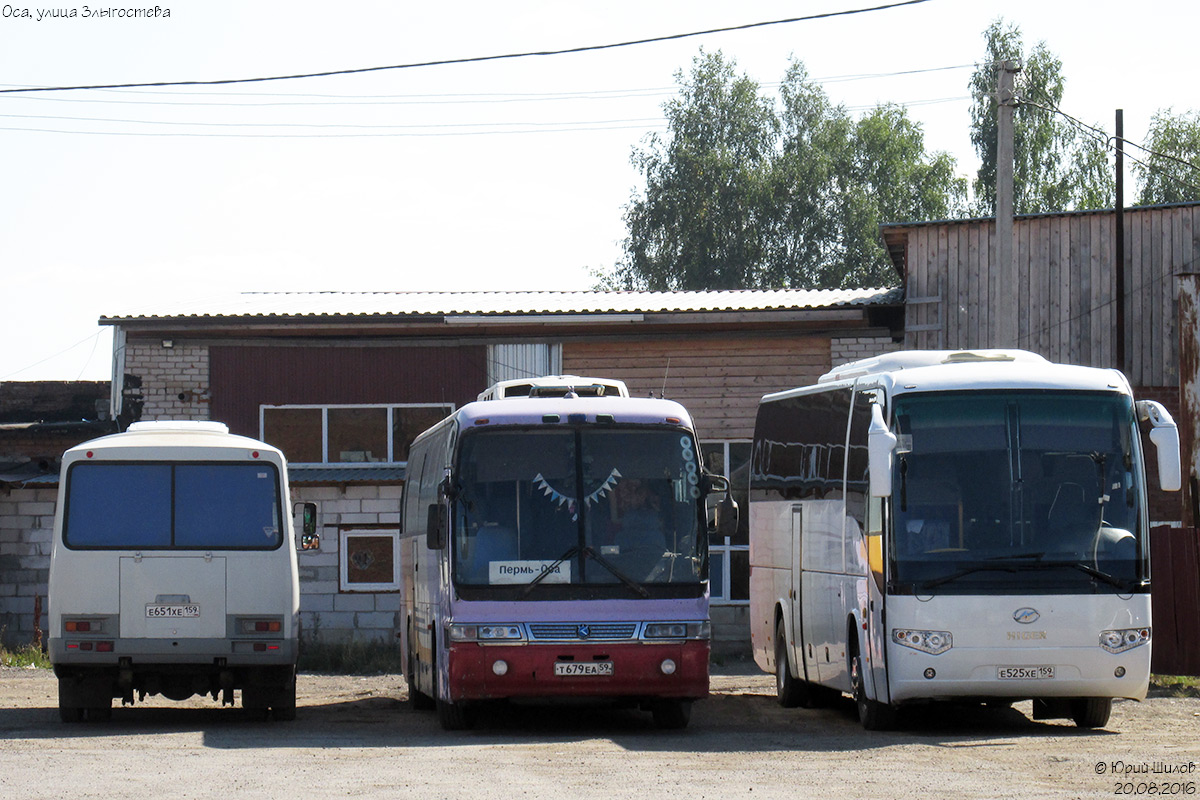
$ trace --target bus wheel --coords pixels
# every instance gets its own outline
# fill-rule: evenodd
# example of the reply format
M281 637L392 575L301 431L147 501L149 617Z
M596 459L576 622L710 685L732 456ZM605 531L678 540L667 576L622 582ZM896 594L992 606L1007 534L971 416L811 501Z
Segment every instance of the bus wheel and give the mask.
M65 723L75 723L82 722L84 718L84 709L77 706L64 705L62 697L60 695L59 706L59 716L61 721Z
M279 721L292 721L296 719L296 681L294 672L290 679L278 686L275 697L271 706L271 713L274 720Z
M862 660L856 649L851 660L851 679L853 696L857 709L860 722L864 729L872 731L888 730L894 727L896 722L896 711L892 706L870 699L866 696L863 675Z
M660 729L681 729L689 725L692 703L686 700L668 700L656 702L651 709L655 726Z
M1089 697L1087 698L1075 698L1070 701L1071 717L1079 728L1103 728L1107 723L1111 714L1112 698L1103 698Z
M777 700L780 705L787 708L791 708L803 705L805 692L802 683L791 675L789 659L786 643L786 635L784 622L781 618L777 623L775 635L775 667Z
M433 698L418 689L416 685L415 660L411 651L407 654L405 679L408 687L408 699L410 707L416 711L424 711L433 710L436 704Z
M448 731L467 730L474 726L476 715L476 710L461 703L454 703L437 699L436 704L440 724L443 729Z

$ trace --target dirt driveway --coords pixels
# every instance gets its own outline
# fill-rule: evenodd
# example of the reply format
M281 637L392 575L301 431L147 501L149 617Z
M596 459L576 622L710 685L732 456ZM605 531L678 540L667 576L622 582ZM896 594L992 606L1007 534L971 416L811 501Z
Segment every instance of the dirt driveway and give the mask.
M783 709L774 702L772 679L749 666L726 670L713 678L713 696L696 707L688 730L665 733L654 729L647 714L612 709L521 707L484 715L475 731L454 734L441 731L434 714L408 710L404 678L301 675L298 720L288 723L248 721L237 708L220 708L206 699L176 703L156 698L115 712L110 723L68 725L58 722L55 679L43 670L0 669L0 797L21 800L36 798L278 798L379 797L462 798L838 798L1087 798L1126 795L1200 796L1200 699L1157 697L1142 703L1118 702L1107 730L1087 732L1065 722L1032 722L1028 702L1012 708L944 707L912 713L900 733L866 733L857 724L850 706L824 710Z

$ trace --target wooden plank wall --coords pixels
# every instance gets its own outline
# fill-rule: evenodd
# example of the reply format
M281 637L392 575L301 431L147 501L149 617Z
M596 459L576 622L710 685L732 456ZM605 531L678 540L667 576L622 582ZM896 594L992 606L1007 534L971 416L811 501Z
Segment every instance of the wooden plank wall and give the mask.
M1115 215L1110 212L1017 218L1014 225L1014 256L1017 261L1017 286L1003 286L997 276L994 221L981 220L917 226L908 231L906 296L919 298L940 297L940 302L913 304L906 309L906 349L929 348L965 349L1013 345L1037 352L1054 361L1106 367L1115 366L1115 285L1112 247ZM1178 386L1175 273L1200 270L1200 205L1126 210L1126 344L1131 382L1136 386ZM1018 312L1015 324L996 315L1002 295L1016 292ZM1016 341L1003 341L1008 330Z
M625 380L632 396L660 395L681 402L692 414L702 439L751 439L757 406L763 394L810 384L831 368L830 341L828 337L802 337L786 338L765 336L661 340L593 342L563 342L563 371L568 374L605 376Z
M1152 590L1152 673L1165 675L1200 675L1200 532L1195 528L1176 528L1162 527L1151 530Z

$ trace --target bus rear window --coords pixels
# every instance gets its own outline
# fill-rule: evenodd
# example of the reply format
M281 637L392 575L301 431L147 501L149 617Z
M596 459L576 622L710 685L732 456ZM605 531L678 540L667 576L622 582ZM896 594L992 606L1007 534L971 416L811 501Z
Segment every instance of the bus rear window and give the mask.
M118 464L84 463L75 465L69 470L63 534L64 543L71 548L218 549L273 549L282 543L277 470L270 464Z

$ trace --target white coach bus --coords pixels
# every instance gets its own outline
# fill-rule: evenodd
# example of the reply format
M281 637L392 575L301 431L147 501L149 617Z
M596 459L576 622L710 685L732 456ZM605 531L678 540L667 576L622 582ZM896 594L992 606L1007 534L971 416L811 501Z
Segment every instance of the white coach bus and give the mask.
M1144 699L1149 680L1151 619L1147 500L1138 421L1149 424L1162 490L1180 488L1178 436L1172 417L1157 402L1134 401L1127 379L1118 371L1056 364L1024 351L983 350L974 352L916 351L895 353L840 366L811 386L765 396L758 410L750 478L751 621L754 658L763 671L775 674L779 701L786 706L819 704L846 692L854 697L862 724L869 729L889 728L902 705L937 700L1032 701L1034 719L1071 718L1082 728L1106 725L1114 698Z
M63 458L49 578L49 654L59 681L59 714L64 722L110 718L113 697L132 704L135 696L161 694L175 701L205 693L230 705L239 689L243 707L286 720L295 717L295 667L298 651L298 576L284 456L266 443L230 434L224 424L212 422L148 422L131 425L129 431L86 442L67 451ZM305 504L305 547L316 547L314 506Z

